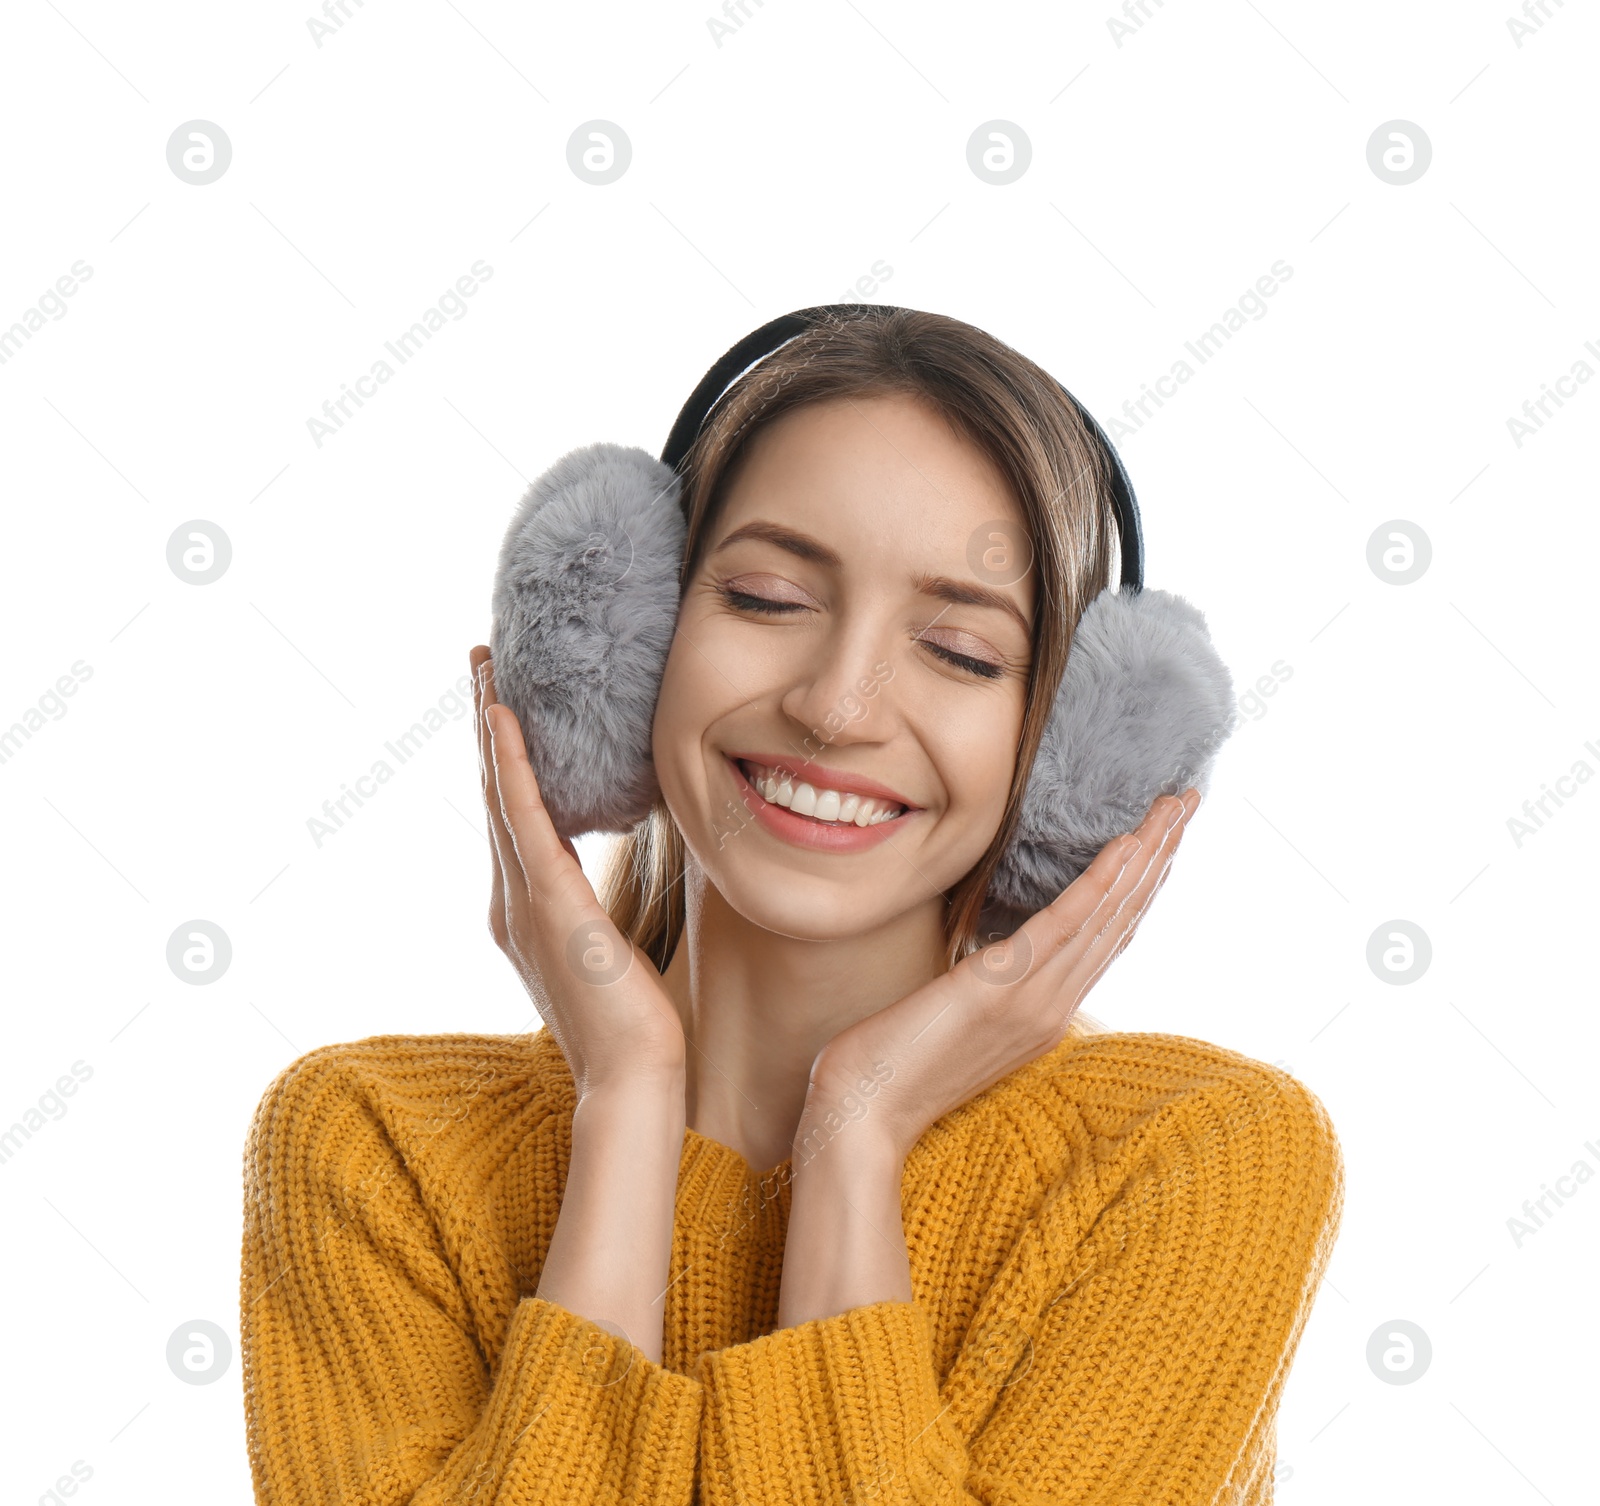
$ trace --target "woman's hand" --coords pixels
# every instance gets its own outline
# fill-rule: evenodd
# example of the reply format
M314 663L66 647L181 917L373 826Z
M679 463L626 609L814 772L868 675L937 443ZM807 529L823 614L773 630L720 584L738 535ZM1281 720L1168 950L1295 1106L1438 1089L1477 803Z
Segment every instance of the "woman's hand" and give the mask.
M943 976L837 1034L817 1056L796 1140L797 1153L808 1134L826 1142L828 1116L867 1120L902 1160L930 1125L995 1082L1058 1044L1082 999L1130 938L1165 876L1187 823L1201 799L1193 788L1182 797L1160 796L1136 832L1111 842L1061 895L1007 938L964 959Z
M687 1052L680 1019L655 966L616 929L583 872L572 841L557 836L543 803L516 717L495 699L489 649L479 645L468 656L474 676L482 785L493 852L490 927L497 944L512 962L571 1069L580 1100L598 1090L638 1083L662 1084L681 1080Z

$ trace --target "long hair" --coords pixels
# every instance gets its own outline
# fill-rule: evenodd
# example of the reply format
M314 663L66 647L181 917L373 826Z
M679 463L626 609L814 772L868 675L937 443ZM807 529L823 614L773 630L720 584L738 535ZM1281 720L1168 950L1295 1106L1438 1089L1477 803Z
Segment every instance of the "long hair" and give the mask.
M1105 457L1078 411L1047 372L996 338L962 321L930 312L863 308L828 318L758 362L736 380L715 407L686 457L679 500L688 525L680 588L690 581L708 545L735 464L761 426L803 404L847 396L907 394L929 403L996 464L1019 502L1031 544L1036 587L1026 705L1010 792L1000 824L982 859L948 892L944 929L947 967L1000 938L979 933L985 892L1015 826L1023 794L1067 660L1071 637L1086 606L1111 580L1117 530ZM663 799L659 797L646 818L614 844L596 892L621 933L665 972L685 927L685 842ZM1081 1034L1102 1028L1079 1013L1072 1021Z

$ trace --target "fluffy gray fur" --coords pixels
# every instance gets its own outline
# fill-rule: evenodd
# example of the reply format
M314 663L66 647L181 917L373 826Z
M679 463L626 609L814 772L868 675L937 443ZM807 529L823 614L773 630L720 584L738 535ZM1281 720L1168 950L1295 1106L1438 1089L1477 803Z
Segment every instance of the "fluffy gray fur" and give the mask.
M517 715L544 802L559 835L627 831L646 815L658 791L651 753L651 727L661 679L675 628L686 526L678 498L679 477L644 449L598 442L569 452L532 483L517 509L503 541L493 589L491 645L497 697Z
M1166 591L1106 588L1089 604L1075 630L1066 670L1025 791L1017 830L990 885L985 933L1005 933L1056 898L1110 840L1137 827L1158 795L1195 787L1205 794L1217 751L1236 726L1237 714L1230 673L1211 643L1202 612L1184 599Z
M686 533L675 473L644 450L599 442L567 453L529 487L505 535L494 585L491 642L498 696L518 717L546 806L560 835L628 831L645 815L659 790L651 757L651 729L660 682L676 624L679 575ZM1108 589L1090 603L1077 627L1065 673L1025 792L1019 825L990 887L982 924L986 939L1007 933L1058 896L1107 842L1137 826L1158 794L1207 789L1214 757L1238 719L1230 675L1211 643L1201 611L1171 592Z

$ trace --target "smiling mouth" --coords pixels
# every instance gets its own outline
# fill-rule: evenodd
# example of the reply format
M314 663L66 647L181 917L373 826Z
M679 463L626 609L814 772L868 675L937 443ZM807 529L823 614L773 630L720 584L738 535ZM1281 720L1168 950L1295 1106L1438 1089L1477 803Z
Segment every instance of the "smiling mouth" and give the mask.
M824 826L848 826L865 827L885 824L903 816L908 808L896 802L818 786L797 779L787 771L758 764L746 759L736 759L736 763L750 785L770 804L782 807L791 814Z

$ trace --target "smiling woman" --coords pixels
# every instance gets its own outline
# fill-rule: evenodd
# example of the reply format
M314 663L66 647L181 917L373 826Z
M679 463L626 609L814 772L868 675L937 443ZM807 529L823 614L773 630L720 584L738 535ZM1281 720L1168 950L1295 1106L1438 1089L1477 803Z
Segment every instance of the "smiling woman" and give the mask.
M938 956L946 943L947 893L975 868L999 832L1018 761L1032 651L1033 575L999 588L947 574L992 529L1023 531L1025 521L997 467L926 403L908 394L871 393L807 402L762 425L729 478L709 544L688 578L653 729L652 750L665 812L708 881L691 880L691 893L709 905L727 903L763 931L838 942L869 933L881 947L887 926L909 956ZM879 662L892 666L893 683L804 767L787 744L792 728L813 726ZM754 793L738 758L772 771L776 801L757 792L756 820L780 841L711 845L701 839L726 801ZM858 871L843 885L828 855L846 851L862 855ZM876 797L878 824L856 827L860 797ZM859 799L847 826L841 801L853 791Z
M1012 831L1078 617L1111 580L1116 536L1105 456L1077 409L1042 368L981 331L932 313L901 311L884 319L860 316L803 333L742 375L709 416L686 457L684 594L653 733L652 752L665 789L662 755L674 766L674 679L720 678L730 704L750 685L743 661L781 677L808 657L833 653L832 672L784 701L778 734L787 739L882 658L922 715L899 739L908 776L931 786L947 772L957 784L921 804L961 799L952 819L907 832L935 869L882 854L882 870L896 866L895 895L920 885L921 923L935 922L948 966L1002 932L982 925L985 893ZM619 926L663 969L676 951L688 896L681 878L692 839L661 798L643 825L622 839L602 883L601 896ZM836 771L882 764L882 718L869 718L831 741L822 760ZM843 894L825 878L799 902L839 908ZM709 799L732 779L708 772L700 784ZM742 664L733 682L722 670L730 653ZM940 730L930 745L918 735L923 726ZM1034 619L1037 595L1053 605Z
M530 490L502 554L494 652L471 650L491 866L490 928L545 1023L533 1036L387 1036L315 1050L283 1071L260 1102L247 1151L241 1342L256 1498L280 1506L532 1506L835 1506L865 1502L954 1506L1263 1506L1272 1499L1276 1407L1340 1220L1343 1161L1322 1104L1287 1072L1191 1037L1086 1028L1078 1007L1140 925L1199 803L1216 702L1234 714L1227 672L1183 673L1199 614L1146 598L1161 675L1071 677L1102 635L1117 542L1137 561L1137 514L1120 510L1110 455L1074 402L1039 368L979 329L934 314L873 306L808 328L738 374L695 429L677 492L643 451L567 456ZM1012 865L1015 837L1039 844L1039 803L1115 804L1095 764L1143 756L1154 787L1044 907L996 929L995 881L1056 871ZM591 702L616 682L652 694L644 770ZM1055 706L1094 696L1134 730L1113 750L1061 732ZM626 827L598 887L578 864L572 832L606 828L621 809ZM676 607L663 628L622 608L622 580ZM635 500L619 550L583 510L610 506ZM659 681L615 667L639 642L659 655ZM522 527L555 514L562 545L522 548ZM1162 744L1163 718L1205 735ZM521 692L531 686L556 707L547 724ZM590 602L604 632L573 632Z

